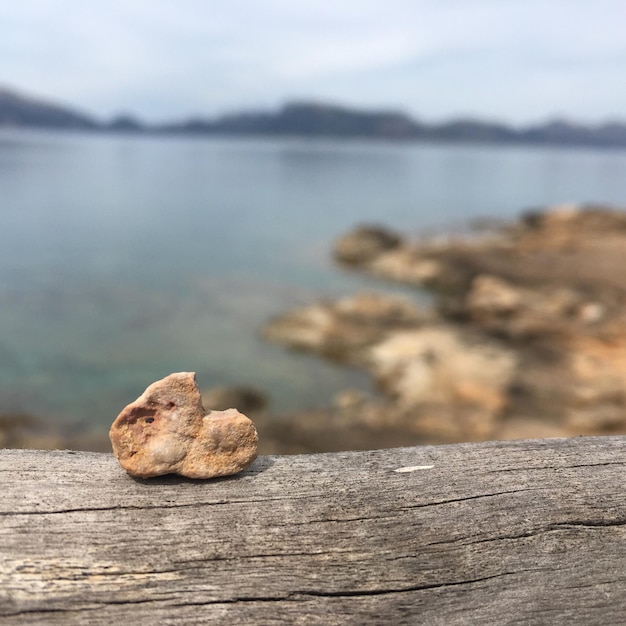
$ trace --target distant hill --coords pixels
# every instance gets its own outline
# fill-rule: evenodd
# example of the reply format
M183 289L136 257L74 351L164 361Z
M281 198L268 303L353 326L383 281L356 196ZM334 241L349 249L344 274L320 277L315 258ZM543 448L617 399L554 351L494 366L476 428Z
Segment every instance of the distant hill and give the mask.
M77 112L69 108L18 94L15 92L0 88L0 127L30 127L64 129L97 129L99 124L96 120L88 115Z
M440 124L426 124L420 123L401 112L387 111L361 111L338 106L315 103L289 103L276 112L245 112L227 115L214 119L193 119L166 125L157 126L152 129L164 133L180 133L260 136L341 137L417 140L437 142L472 143L515 143L569 146L626 147L626 124L614 123L597 126L586 126L557 121L521 129L516 129L506 125L471 119L454 120Z
M252 134L277 135L352 137L409 138L414 136L419 126L407 116L398 112L363 112L337 106L313 103L289 103L276 113L256 112L226 115L215 120L193 120L160 128L168 132L175 131L246 135Z
M105 132L147 132L163 134L181 134L235 136L285 136L354 138L461 143L481 143L609 147L626 148L626 124L618 122L589 126L559 120L519 129L505 125L473 119L459 119L440 124L423 124L398 111L365 111L321 103L303 102L288 103L276 112L252 111L230 114L215 118L192 118L168 124L147 125L140 120L128 115L119 116L108 122L60 105L21 95L7 89L0 88L0 126L46 128L62 130L78 129Z

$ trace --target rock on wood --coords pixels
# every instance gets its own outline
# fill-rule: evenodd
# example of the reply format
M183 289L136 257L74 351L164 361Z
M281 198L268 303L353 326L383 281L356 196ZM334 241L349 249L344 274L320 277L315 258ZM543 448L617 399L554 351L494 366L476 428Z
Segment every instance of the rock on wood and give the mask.
M131 478L123 472L111 454L0 450L0 624L262 624L285 623L320 624L624 624L626 619L626 501L624 494L626 436L405 448L367 452L261 458L238 476L197 482L174 476L145 480Z

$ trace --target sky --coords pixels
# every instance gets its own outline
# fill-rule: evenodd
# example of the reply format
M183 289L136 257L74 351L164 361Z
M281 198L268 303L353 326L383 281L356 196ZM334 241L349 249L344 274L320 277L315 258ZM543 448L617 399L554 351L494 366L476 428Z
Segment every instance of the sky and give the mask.
M522 125L559 117L587 123L626 119L626 2L622 0L111 0L0 0L0 84L28 95L42 96L106 119L120 113L132 113L149 122L178 120L192 115L210 117L227 112L255 109L274 109L291 100L311 100L361 108L401 110L424 122L436 122L468 116Z

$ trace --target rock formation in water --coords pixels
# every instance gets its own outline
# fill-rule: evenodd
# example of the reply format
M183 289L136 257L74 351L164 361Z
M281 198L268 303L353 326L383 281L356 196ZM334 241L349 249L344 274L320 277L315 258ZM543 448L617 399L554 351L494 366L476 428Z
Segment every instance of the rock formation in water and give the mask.
M271 320L264 333L271 340L366 369L376 382L380 394L351 403L336 402L325 414L318 411L268 426L268 435L280 441L286 431L290 436L277 449L297 441L300 448L339 449L354 436L357 447L511 438L626 433L626 265L626 213L599 207L567 207L527 214L518 222L494 232L456 239L414 242L381 228L360 228L337 241L334 258L346 267L382 278L431 290L436 296L435 307L427 310L406 299L380 294L369 294L311 305Z

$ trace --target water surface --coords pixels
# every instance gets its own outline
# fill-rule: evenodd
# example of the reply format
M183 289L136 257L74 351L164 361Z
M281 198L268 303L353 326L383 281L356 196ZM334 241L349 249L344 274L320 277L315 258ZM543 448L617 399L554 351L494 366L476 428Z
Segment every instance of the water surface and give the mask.
M379 284L334 268L328 254L334 238L359 223L384 223L410 233L431 232L456 227L478 217L510 218L529 207L571 202L604 202L626 206L626 152L517 147L480 147L377 143L360 141L240 140L1 132L0 139L0 411L19 410L102 428L151 382L173 371L197 371L200 385L251 384L269 390L277 410L324 405L338 388L368 385L364 375L262 342L257 329L272 315L323 296L335 297Z

